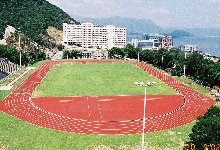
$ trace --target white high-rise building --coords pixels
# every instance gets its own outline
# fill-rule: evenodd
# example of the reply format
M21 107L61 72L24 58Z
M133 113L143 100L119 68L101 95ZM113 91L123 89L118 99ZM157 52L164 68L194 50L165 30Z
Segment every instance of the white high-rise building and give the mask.
M116 28L116 27L112 25L102 26L94 26L93 23L87 22L86 22L79 25L63 23L63 43L68 46L75 47L81 47L86 49L90 48L105 49L110 49L113 47L117 47L121 48L125 47L126 43L126 28Z

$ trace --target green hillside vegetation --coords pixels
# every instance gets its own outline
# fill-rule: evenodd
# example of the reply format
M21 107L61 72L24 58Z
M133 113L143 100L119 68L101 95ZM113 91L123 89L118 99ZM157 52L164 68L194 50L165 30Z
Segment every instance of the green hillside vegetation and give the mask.
M189 135L190 139L188 143L190 144L192 143L196 145L196 149L201 150L208 148L206 149L219 149L220 143L219 145L220 137L219 135L220 131L220 108L216 106L212 106L206 113L204 116L199 117L195 125L193 126L191 135L190 133Z
M56 28L60 30L62 30L62 23L65 22L69 23L72 22L78 24L78 23L62 10L56 6L51 4L45 0L0 0L0 38L2 38L2 34L4 30L7 25L10 25L16 28L16 29L20 28L21 32L26 35L31 39L38 43L42 44L42 37L48 34L46 30L47 30L49 26L55 27Z

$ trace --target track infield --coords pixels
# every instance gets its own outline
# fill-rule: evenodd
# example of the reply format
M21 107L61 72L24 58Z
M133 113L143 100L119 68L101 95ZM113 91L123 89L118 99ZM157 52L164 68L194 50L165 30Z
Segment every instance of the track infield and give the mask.
M32 124L52 129L83 134L140 134L142 131L142 117L141 113L143 112L143 95L137 96L133 96L91 97L73 97L51 98L31 98L31 95L36 88L54 64L57 64L74 61L73 59L68 61L53 61L47 62L42 65L8 96L0 103L0 110ZM152 132L169 129L184 125L193 121L200 115L203 115L209 107L215 103L215 101L166 75L156 70L144 63L110 60L87 60L91 62L121 62L130 64L138 67L159 79L180 93L180 95L160 96L148 96L147 109L146 132ZM84 59L82 63L86 63ZM77 61L82 62L82 59Z

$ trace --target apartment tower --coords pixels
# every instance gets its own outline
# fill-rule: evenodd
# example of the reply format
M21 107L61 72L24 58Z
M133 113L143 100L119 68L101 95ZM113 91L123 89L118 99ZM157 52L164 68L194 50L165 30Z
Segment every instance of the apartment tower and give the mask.
M112 25L102 26L94 26L93 23L89 22L85 22L80 25L71 24L63 23L63 42L65 45L75 47L73 46L80 47L87 49L89 48L104 49L110 49L113 47L117 47L121 48L125 47L126 43L126 28L116 28L116 27Z

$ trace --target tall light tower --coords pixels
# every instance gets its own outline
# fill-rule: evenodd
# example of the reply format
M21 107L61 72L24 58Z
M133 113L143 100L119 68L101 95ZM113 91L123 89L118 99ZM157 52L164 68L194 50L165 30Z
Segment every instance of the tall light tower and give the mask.
M145 87L144 92L144 109L143 120L142 135L142 139L141 150L144 150L144 137L145 129L146 115L146 100L147 86L152 86L156 84L156 82L152 81L154 82L145 82L147 83L141 82L135 82L135 85L140 86L144 86Z
M185 59L184 64L184 78L186 75L186 67L185 63L186 59L186 51L184 50Z
M20 64L20 69L22 65L21 64L21 56L22 58L21 53L21 41L20 32L20 28L18 28L19 42L19 50Z

